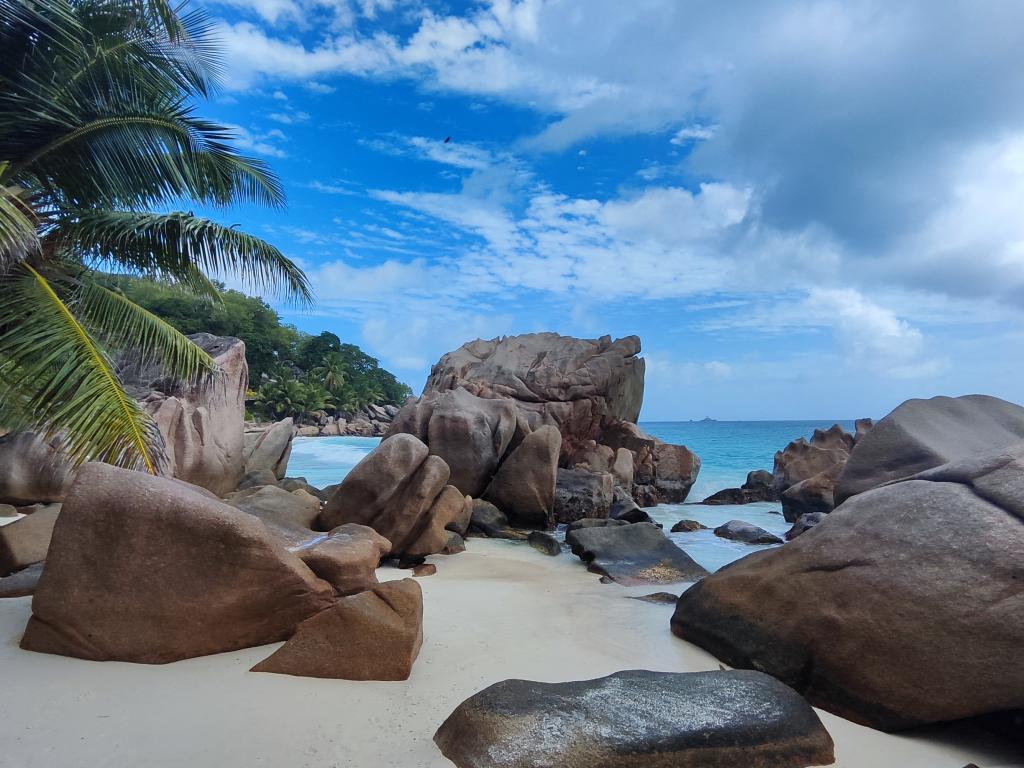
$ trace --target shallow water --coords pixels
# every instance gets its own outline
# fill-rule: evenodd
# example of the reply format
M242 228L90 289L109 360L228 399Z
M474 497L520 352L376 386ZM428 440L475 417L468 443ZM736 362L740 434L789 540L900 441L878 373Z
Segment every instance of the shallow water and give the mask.
M742 485L749 470L772 469L774 453L798 437L810 437L815 428L828 429L835 421L712 422L647 422L640 425L648 433L667 442L686 445L700 456L703 466L686 504L661 505L647 510L656 521L663 524L666 532L680 519L693 519L712 529L732 519L744 520L780 536L790 527L782 517L780 503L761 503L738 506L707 506L695 503L721 489ZM288 470L289 476L301 476L316 487L324 487L338 482L380 442L379 438L353 437L295 438ZM767 545L751 545L718 538L711 529L688 533L668 534L674 541L704 567L713 571L750 553L771 547ZM853 422L839 421L847 430L852 430Z

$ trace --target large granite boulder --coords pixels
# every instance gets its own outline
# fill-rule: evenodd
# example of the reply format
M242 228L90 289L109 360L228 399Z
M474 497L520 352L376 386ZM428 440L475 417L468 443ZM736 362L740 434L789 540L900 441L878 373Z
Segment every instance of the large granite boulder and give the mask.
M904 481L860 493L847 500L814 529L780 548L751 555L705 579L681 595L672 623L674 633L707 649L732 666L762 669L804 693L813 703L849 719L887 730L1024 708L1024 668L1019 659L1024 642L1024 607L1021 589L1024 542L1024 444L1015 451L946 465Z
M433 736L442 753L459 768L531 768L542 766L565 768L799 768L833 763L833 742L813 709L795 692L763 673L744 671L677 673L632 670L593 680L553 683L509 679L492 685L461 703Z
M26 649L91 659L160 663L280 641L290 636L301 621L333 605L335 598L333 587L321 580L258 519L221 502L199 489L178 481L93 463L84 465L69 490L53 533L44 572L31 604L33 614L20 644Z
M517 428L516 410L510 401L477 397L462 388L449 391L425 394L421 399L408 401L391 424L389 435L411 434L428 446L430 454L442 458L451 469L451 484L467 495L478 497L484 492L511 444Z
M338 595L352 595L374 587L378 582L376 571L383 557L387 555L391 548L390 542L370 527L356 524L344 524L326 533L313 533L295 530L293 537L285 536L289 550L298 556L316 576L330 584Z
M187 337L213 357L219 372L210 380L194 386L166 379L158 369L123 367L122 377L126 387L153 419L164 438L167 473L171 476L205 488L222 497L235 489L245 471L243 438L248 367L246 362L244 342L236 338L215 336L198 332Z
M62 504L51 504L39 507L33 513L0 527L0 578L46 559L54 527L61 510Z
M64 459L59 438L45 440L35 432L20 432L0 436L0 502L18 505L61 501L74 476L74 471Z
M553 528L555 524L554 500L561 441L561 435L557 428L550 426L542 426L527 435L502 463L483 496L504 511L513 525L525 528Z
M586 470L566 469L558 469L554 491L553 517L557 523L567 523L586 518L608 518L614 499L614 477L608 472L595 473Z
M774 490L782 502L784 518L792 523L802 514L813 512L830 512L835 506L833 491L835 480L849 458L856 439L837 424L827 430L816 429L810 441L802 438L793 441L775 455L774 468Z
M636 421L639 415L643 394L644 361L637 356L640 350L640 338L631 336L613 341L607 336L597 339L579 339L551 333L537 333L470 342L443 356L432 369L424 390L424 395L462 388L483 398L511 400L533 428L545 424L556 424L563 435L562 455L567 458L586 440L597 439L606 424L618 421Z
M784 543L782 539L766 530L748 522L739 520L732 520L715 528L713 533L718 537L750 544L769 545Z
M244 473L255 470L269 470L279 481L285 477L292 447L292 443L295 430L292 418L288 417L262 430L256 431L245 431L244 436Z
M587 564L588 570L600 574L607 579L625 585L695 581L707 575L707 571L668 538L660 528L650 523L622 524L624 521L607 521L621 524L577 528L567 531L566 541L574 554Z
M429 454L427 446L410 434L398 434L384 440L350 471L325 505L320 517L321 528L330 529L346 523L355 523L370 526L391 542L393 556L422 556L440 552L448 541L447 527L464 516L465 496L458 491L441 495L449 481L449 467L439 456Z
M628 449L633 457L632 466L633 496L641 506L650 506L660 503L679 503L685 500L698 475L700 468L700 458L684 446L668 444L645 433L635 423L622 422L608 425L601 435L601 442L615 450Z
M954 461L991 453L1024 442L1024 407L991 396L969 395L955 398L945 397L907 400L857 440L856 447L836 483L836 502L841 503L854 495L881 485L910 477L919 472Z
M301 489L290 492L276 486L266 485L247 488L228 495L225 499L226 503L262 519L279 523L291 523L311 530L315 525L321 512L321 504L318 498Z
M742 505L752 503L777 501L779 496L774 483L774 475L766 470L756 470L748 473L746 480L739 488L726 488L704 499L701 503L707 505Z
M322 678L357 680L406 680L422 644L423 602L421 588L415 580L409 578L384 583L362 593L340 599L332 608L321 612L300 624L294 636L273 654L253 667L252 671Z

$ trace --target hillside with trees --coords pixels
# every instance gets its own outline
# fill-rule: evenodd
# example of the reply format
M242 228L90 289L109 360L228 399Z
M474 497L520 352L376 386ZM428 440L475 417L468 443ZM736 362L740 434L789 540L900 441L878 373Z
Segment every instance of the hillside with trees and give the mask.
M346 413L357 411L368 405L400 405L412 390L354 344L343 343L337 335L326 331L314 336L282 323L277 313L262 300L220 286L219 301L189 293L163 283L139 278L110 276L110 286L186 335L204 331L218 335L239 337L246 343L252 413L265 418L300 417L318 411Z

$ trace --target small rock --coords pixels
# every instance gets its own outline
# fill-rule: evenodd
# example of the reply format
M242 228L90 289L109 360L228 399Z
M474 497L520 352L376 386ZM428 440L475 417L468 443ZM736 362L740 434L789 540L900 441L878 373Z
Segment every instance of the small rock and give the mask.
M790 530L785 533L784 537L786 541L790 541L814 527L823 521L826 517L826 513L820 512L802 514L796 521Z
M670 604L674 605L678 599L678 595L668 592L661 591L640 596L627 596L631 599L657 604Z
M436 574L437 570L436 565L431 563L423 563L413 567L412 572L413 576L418 577L424 577Z
M561 546L557 539L551 534L541 531L531 531L527 538L528 543L535 549L546 555L553 556L558 556L561 552Z
M715 535L719 537L751 544L783 544L782 539L759 527L744 521L732 520L714 529Z
M700 530L707 530L707 527L697 521L688 519L683 519L678 522L671 528L671 532L675 533L684 532L692 532Z
M443 550L438 554L447 555L453 555L466 551L465 541L462 536L454 532L449 532L448 542Z
M471 532L479 533L491 538L514 539L522 540L526 538L526 534L511 528L504 513L491 503L480 499L474 499L472 503L472 514L470 528Z
M397 567L401 569L413 569L424 564L426 559L425 556L417 556L415 557L402 557L398 559Z

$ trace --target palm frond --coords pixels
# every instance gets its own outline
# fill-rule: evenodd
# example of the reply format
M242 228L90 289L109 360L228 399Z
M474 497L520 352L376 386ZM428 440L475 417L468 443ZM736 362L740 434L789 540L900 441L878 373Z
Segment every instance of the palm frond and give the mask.
M123 211L80 211L61 225L57 234L60 248L80 253L92 266L108 266L112 263L134 272L154 276L164 276L187 283L195 278L196 269L205 274L236 275L259 290L272 290L281 285L288 296L302 303L312 301L312 290L302 270L273 246L252 235L207 219L180 212L165 214Z
M93 459L156 473L164 459L163 440L156 425L137 403L125 393L106 354L45 277L28 264L21 264L3 279L4 301L0 303L0 353L5 375L0 381L0 399L19 398L21 418L46 437L61 436L68 457L74 464Z
M202 349L168 323L134 303L122 295L105 287L87 275L81 286L78 297L79 312L84 323L99 334L107 347L132 351L142 363L157 362L165 375L191 385L216 372L217 367L213 359Z
M34 214L22 197L22 189L15 187L6 187L0 180L0 274L22 260L29 254L38 251L39 243L37 228ZM0 162L0 178L2 180L5 163Z

